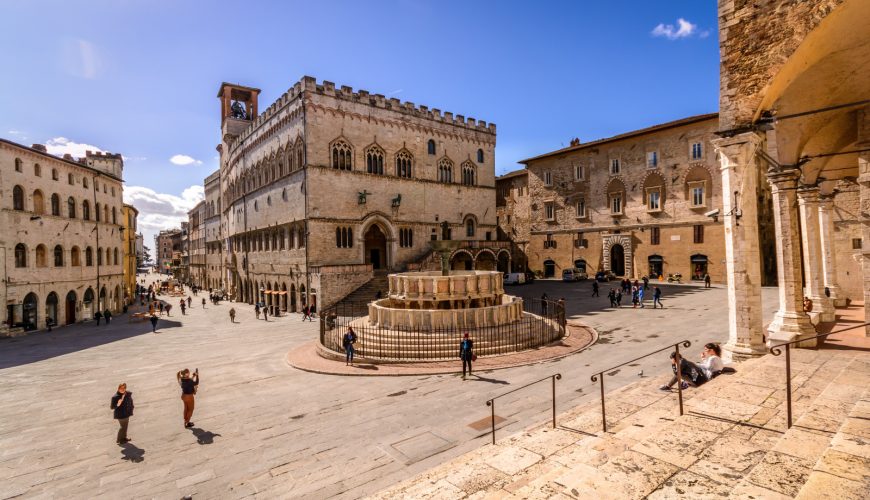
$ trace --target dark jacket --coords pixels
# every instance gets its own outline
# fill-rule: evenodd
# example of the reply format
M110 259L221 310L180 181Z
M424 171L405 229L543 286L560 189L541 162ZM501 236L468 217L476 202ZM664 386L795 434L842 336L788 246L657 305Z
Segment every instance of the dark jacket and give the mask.
M460 359L465 360L471 360L473 356L473 341L469 339L463 339L460 343L460 348L459 355Z
M120 406L117 405L122 396L122 393L116 393L111 400L110 409L114 409L114 419L122 419L132 417L134 410L134 404L132 394L130 391L126 391L126 396Z
M345 349L346 349L350 346L352 346L357 340L356 334L353 332L348 332L344 335L342 344Z

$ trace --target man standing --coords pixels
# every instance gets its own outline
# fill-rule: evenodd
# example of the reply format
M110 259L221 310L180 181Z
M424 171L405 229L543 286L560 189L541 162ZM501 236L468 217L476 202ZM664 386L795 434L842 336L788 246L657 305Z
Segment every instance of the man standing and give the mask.
M357 337L351 326L348 330L344 336L342 341L343 347L346 352L346 365L352 365L353 361L354 351L355 353L354 345L357 340Z
M472 362L474 357L473 350L473 341L469 338L469 334L465 332L463 340L460 343L459 357L462 361L463 374L462 375L463 381L466 377L466 366L467 368L468 375L472 375Z
M596 297L600 296L599 293L599 285L597 281L593 281L592 286L592 297Z
M95 320L96 318L97 323L96 323L98 327L100 325L100 321L102 317L102 313L99 311L97 311L94 315Z
M152 313L150 317L150 322L152 326L152 333L156 333L156 329L158 321L158 319L156 315L155 316L153 312Z
M114 419L118 420L119 428L116 441L118 445L122 445L132 440L127 437L127 433L129 418L133 415L134 407L132 393L127 391L126 383L121 383L118 387L117 393L111 398L110 408L114 413Z
M711 278L709 274L710 273L706 273L704 277L705 288L711 288Z
M235 318L236 312L234 308L232 308L229 311L229 315L231 320L231 324L235 322Z

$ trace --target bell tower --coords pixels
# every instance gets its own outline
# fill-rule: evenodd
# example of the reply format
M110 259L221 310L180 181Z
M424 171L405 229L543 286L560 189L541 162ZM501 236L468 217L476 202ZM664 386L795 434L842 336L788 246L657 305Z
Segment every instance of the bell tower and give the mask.
M251 122L258 115L258 97L260 89L223 82L217 95L221 103L221 122L222 134L225 143L239 135Z

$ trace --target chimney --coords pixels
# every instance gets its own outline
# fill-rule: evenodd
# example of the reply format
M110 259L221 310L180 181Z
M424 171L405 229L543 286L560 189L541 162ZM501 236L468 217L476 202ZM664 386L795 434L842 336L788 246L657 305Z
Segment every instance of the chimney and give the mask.
M45 153L47 153L47 150L45 145L41 144L32 144L31 148L38 151Z

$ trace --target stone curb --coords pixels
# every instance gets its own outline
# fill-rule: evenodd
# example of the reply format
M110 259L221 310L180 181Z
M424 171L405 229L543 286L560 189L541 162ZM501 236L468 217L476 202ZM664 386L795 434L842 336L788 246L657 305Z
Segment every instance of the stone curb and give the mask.
M318 341L313 341L302 345L288 352L285 356L285 361L290 367L303 371L326 375L349 376L411 376L456 374L462 372L457 363L451 367L434 367L430 365L445 362L414 363L371 363L363 360L359 365L377 366L386 372L373 372L365 370L350 372L342 361L327 359L317 354ZM547 361L557 360L581 352L598 342L600 336L595 329L576 320L567 322L568 337L572 336L571 329L581 329L590 333L591 339L588 343L574 348L568 352L563 352L553 355L547 355L548 351L554 350L553 346L546 346L535 350L485 358L488 361L504 358L504 362L493 366L481 366L478 370L482 372L525 366ZM511 362L511 358L528 355L531 351L538 355L535 359L518 362ZM390 372L390 368L402 371ZM311 362L312 356L316 361Z

